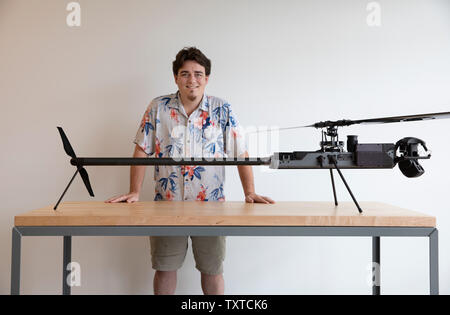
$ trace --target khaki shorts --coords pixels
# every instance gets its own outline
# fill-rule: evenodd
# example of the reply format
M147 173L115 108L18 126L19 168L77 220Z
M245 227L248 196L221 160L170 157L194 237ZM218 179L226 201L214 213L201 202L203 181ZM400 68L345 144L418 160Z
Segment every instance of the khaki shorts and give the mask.
M152 268L159 271L174 271L180 269L183 263L187 252L188 244L188 236L152 236L150 238L152 261ZM225 256L225 236L191 236L194 257L196 262L196 268L202 273L210 275L217 275L223 273L223 263Z

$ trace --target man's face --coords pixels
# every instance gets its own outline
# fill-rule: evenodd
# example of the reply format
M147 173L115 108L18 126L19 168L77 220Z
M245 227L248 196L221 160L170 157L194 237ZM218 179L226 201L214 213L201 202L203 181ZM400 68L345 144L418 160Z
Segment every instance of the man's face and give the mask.
M203 96L205 88L208 82L209 76L206 76L205 72L205 68L196 62L191 60L187 60L179 70L177 75L175 75L175 81L179 89L180 93L182 97L191 101L196 101L200 102Z

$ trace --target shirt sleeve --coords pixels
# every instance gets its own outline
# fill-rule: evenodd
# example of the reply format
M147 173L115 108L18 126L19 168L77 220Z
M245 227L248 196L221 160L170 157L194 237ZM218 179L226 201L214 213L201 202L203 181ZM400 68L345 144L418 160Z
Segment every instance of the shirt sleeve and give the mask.
M150 156L155 153L155 136L157 119L156 118L156 109L157 103L154 101L152 101L145 112L133 142L144 150L146 154Z
M235 114L232 110L229 104L223 105L228 109L225 111L227 114L224 135L225 152L227 157L241 157L247 150L246 139L244 129L240 125L237 119Z

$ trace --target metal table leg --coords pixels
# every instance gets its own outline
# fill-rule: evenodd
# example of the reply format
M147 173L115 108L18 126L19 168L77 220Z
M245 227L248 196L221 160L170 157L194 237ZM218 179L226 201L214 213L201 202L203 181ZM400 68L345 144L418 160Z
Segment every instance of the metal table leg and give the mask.
M71 236L64 236L63 245L63 279L62 289L63 295L70 295L71 293L71 287L69 286L68 279L71 270L68 270L69 265L71 261Z
M429 236L429 255L430 277L430 295L439 295L439 280L438 257L438 230L435 228Z
M21 239L22 235L21 234L16 227L13 227L12 232L12 248L11 271L11 295L16 295L20 294L20 282L21 248Z
M380 267L380 237L376 236L378 237L372 237L372 279L373 283L372 288L372 294L375 295L380 295L381 293L381 288Z

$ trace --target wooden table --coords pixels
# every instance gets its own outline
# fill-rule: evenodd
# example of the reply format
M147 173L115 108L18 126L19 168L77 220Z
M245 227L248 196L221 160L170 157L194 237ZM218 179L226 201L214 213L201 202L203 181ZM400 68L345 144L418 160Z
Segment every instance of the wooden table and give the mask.
M374 280L372 294L380 294L380 238L387 236L429 237L430 294L439 294L438 273L438 234L435 217L377 202L362 202L361 206L364 212L360 215L352 202L342 202L337 206L330 202L278 202L274 204L252 204L241 202L175 202L159 201L149 202L107 204L103 202L63 202L55 212L51 206L16 216L12 236L11 294L20 294L20 274L21 236L63 236L63 294L70 294L70 288L65 280L69 272L65 269L71 260L71 236L116 236L189 235L204 236L208 235L243 236L364 236L372 237L372 256Z

